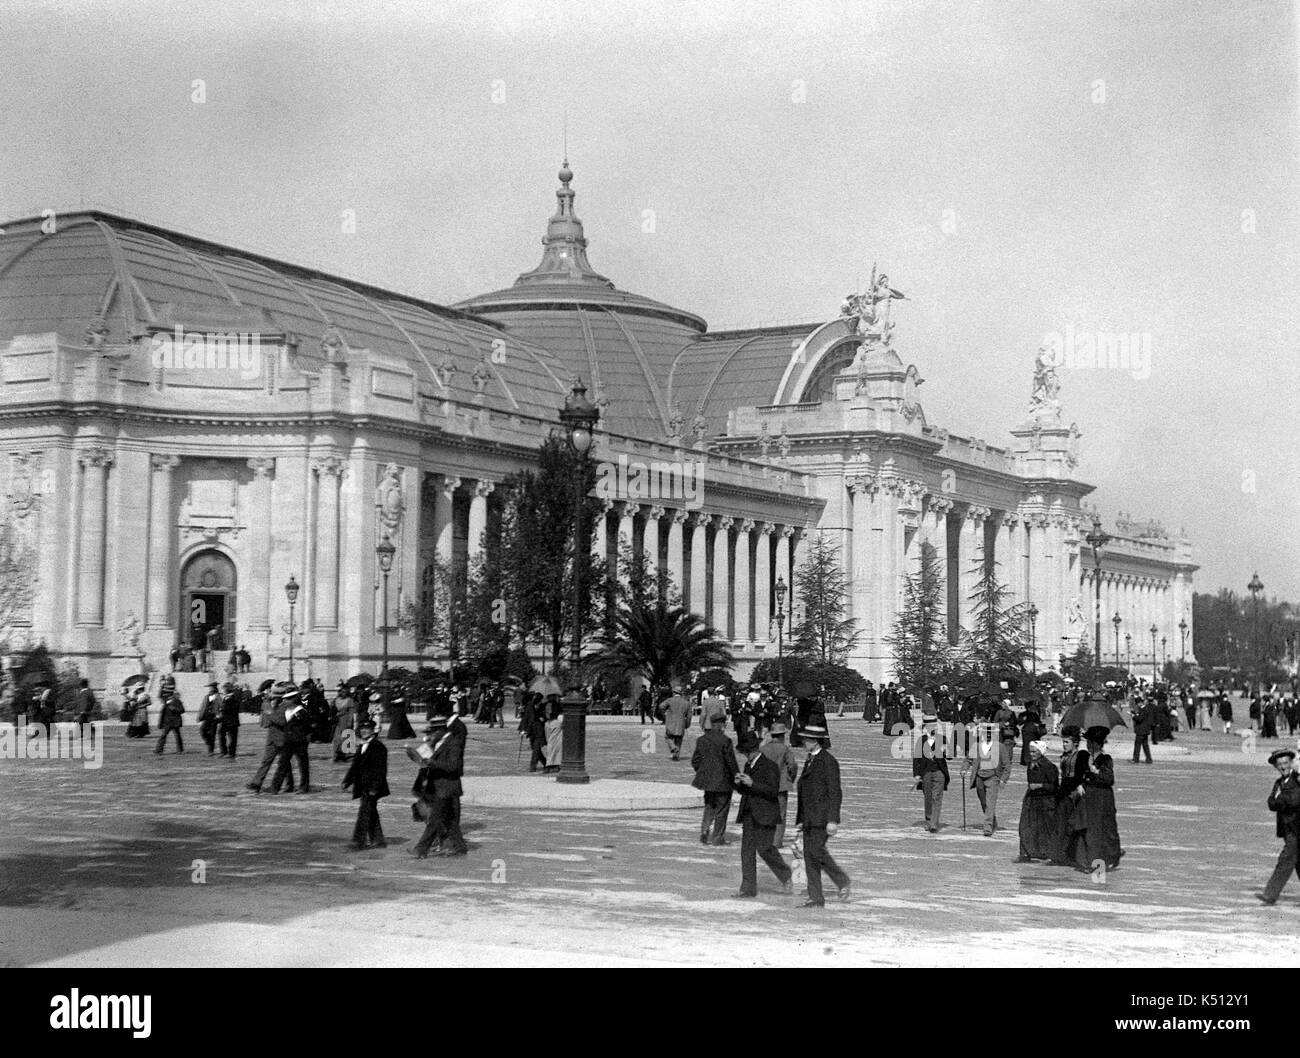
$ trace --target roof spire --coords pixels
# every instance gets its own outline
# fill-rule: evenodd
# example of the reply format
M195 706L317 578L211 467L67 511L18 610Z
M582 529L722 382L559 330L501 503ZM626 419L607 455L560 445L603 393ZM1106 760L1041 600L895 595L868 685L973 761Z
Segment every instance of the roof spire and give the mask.
M582 224L574 212L575 193L569 186L574 174L570 168L567 157L567 129L564 161L558 175L561 186L556 192L557 211L548 224L547 232L543 240L544 252L542 260L536 268L519 276L515 285L571 283L592 284L613 288L613 282L593 271L586 257L587 240L584 235Z

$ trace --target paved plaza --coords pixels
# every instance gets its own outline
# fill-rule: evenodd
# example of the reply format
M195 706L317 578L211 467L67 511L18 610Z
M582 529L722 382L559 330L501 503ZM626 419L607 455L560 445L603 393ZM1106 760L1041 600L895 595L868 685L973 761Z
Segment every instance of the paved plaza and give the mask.
M328 761L327 746L312 746L313 795L255 795L243 790L261 752L262 730L250 724L237 762L208 757L190 727L185 755L154 756L152 742L128 742L119 726L108 725L102 769L69 760L0 760L0 792L7 807L0 850L0 959L6 965L342 965L683 964L1052 965L1144 965L1243 965L1268 961L1279 929L1294 929L1300 896L1294 883L1274 909L1255 901L1279 848L1265 801L1271 782L1266 743L1251 757L1224 734L1185 733L1154 766L1128 764L1125 740L1115 741L1120 829L1128 856L1102 885L1069 870L1014 863L1024 770L1018 767L994 838L961 827L961 791L955 774L940 835L926 834L908 760L893 760L879 724L832 720L833 751L843 764L845 824L830 847L855 884L853 903L806 911L762 875L758 900L729 900L739 881L739 829L733 823L726 848L699 845L697 811L593 812L465 806L466 858L414 860L408 789L415 770L400 752L390 754L391 796L381 809L389 848L361 854L346 851L356 806L338 787L344 768ZM587 749L594 778L686 783L693 732L680 762L671 762L659 727L651 744L635 719L591 721ZM516 732L470 725L466 781L521 772ZM522 777L547 792L553 777ZM968 821L977 821L974 793L968 794Z

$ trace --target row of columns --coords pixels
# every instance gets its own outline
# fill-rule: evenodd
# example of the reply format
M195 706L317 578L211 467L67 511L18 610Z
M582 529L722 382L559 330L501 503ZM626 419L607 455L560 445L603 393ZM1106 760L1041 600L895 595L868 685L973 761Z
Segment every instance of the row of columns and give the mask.
M769 626L775 613L774 586L779 577L793 590L791 572L798 560L794 552L799 531L795 527L723 515L628 502L606 501L592 537L592 553L597 562L613 562L625 546L636 548L639 534L639 551L650 568L663 568L688 609L707 620L721 637L736 643L766 643L774 634ZM788 614L793 596L786 596Z
M1166 640L1165 651L1168 660L1180 660L1182 649L1182 634L1178 627L1180 620L1187 623L1189 654L1191 625L1190 606L1187 612L1180 611L1177 605L1177 575L1170 579L1106 571L1104 567L1101 576L1101 618L1104 641L1102 647L1103 658L1114 660L1116 649L1116 630L1112 619L1117 613L1120 618L1118 636L1120 664L1125 664L1128 656L1124 639L1125 634L1132 636L1132 657L1149 664L1152 656L1151 626L1156 626L1155 655L1160 660L1162 638ZM1084 576L1090 615L1096 607L1094 570L1088 569Z

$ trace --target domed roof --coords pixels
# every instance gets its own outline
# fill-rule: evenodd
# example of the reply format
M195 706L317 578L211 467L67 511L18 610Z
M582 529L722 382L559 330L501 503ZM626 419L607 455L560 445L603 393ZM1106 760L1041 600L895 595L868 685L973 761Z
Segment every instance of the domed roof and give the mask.
M570 371L549 352L519 335L510 340L506 356L495 355L506 335L501 327L451 308L261 256L100 211L57 213L55 230L47 232L40 217L1 223L6 233L0 241L0 345L17 335L55 332L66 345L85 347L90 330L106 345L124 347L141 335L178 326L195 330L248 331L294 337L303 364L322 363L338 343L409 362L421 390L442 399L471 403L480 389L491 404L552 420L569 390Z
M697 315L619 288L589 265L584 227L574 211L573 173L566 159L559 173L556 213L549 219L539 266L520 274L512 286L466 300L455 307L500 323L513 335L547 348L573 372L590 381L593 398L609 410L603 426L616 431L660 440L668 431L673 412L665 387L675 356L706 332L707 323Z

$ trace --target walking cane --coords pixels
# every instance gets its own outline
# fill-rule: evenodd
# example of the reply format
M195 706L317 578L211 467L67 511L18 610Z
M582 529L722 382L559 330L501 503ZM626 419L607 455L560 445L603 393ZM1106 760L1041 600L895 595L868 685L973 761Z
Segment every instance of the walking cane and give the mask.
M965 832L967 825L966 795L967 785L964 780L964 775L963 777L962 785L963 797L963 819L962 828Z
M519 732L519 740L517 754L517 763L521 762L522 748L525 736L523 732Z

